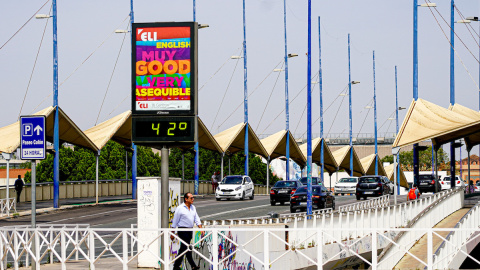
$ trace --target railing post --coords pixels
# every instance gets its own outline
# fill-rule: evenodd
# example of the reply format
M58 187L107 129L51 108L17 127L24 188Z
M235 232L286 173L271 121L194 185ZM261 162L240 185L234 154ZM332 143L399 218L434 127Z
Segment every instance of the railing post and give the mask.
M76 244L75 260L78 261L79 259L79 254L78 250L79 242L78 237L79 227L77 224L75 227L75 246Z
M88 270L95 270L95 263L94 265L95 257L95 244L94 233L92 229L89 229L89 251L90 269Z
M53 241L53 230L52 226L49 230L48 228L49 234L49 243L52 243ZM50 260L50 264L53 264L53 252L51 249L49 253Z
M377 268L378 261L377 260L377 232L374 230L372 230L372 250L372 261L371 268L372 270L376 270Z
M433 237L432 228L429 228L427 232L427 268L428 270L432 270L433 268Z
M163 228L162 227L163 233L163 253L164 265L163 269L169 269L170 261L170 245L169 240L170 242L170 236L169 229Z
M15 270L18 270L19 268L19 264L18 249L19 247L18 242L17 231L16 227L13 231L14 243L14 264Z
M323 233L322 229L317 229L317 269L319 270L323 269Z
M267 229L264 229L264 269L266 270L270 269L269 252L269 237L268 233L269 233Z
M39 232L38 229L36 229L34 230L35 244L35 258L34 258L36 263L35 264L37 270L39 270L41 269L40 250L41 249L40 246Z
M211 231L212 235L212 247L213 255L213 268L214 270L218 270L219 255L218 252L218 233L217 229L214 229Z
M63 228L62 228L60 232L61 240L61 261L62 267L61 265L62 270L66 270L66 245L65 232Z
M123 270L128 270L128 236L127 231L125 228L122 232L122 236L123 236L122 240L123 250Z

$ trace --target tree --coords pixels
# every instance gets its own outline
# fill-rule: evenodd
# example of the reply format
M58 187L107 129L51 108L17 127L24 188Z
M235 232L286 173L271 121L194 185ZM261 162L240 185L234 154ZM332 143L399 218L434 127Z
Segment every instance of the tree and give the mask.
M78 147L71 148L62 146L59 150L60 154L59 175L60 181L72 181L93 180L96 176L96 157L92 151L84 148ZM125 160L125 151L123 146L110 140L101 151L99 158L99 179L124 179L126 167ZM154 154L151 148L138 146L137 163L137 176L160 176L161 161L159 154ZM36 168L37 182L53 182L53 155L47 155L45 160L41 161ZM25 182L31 182L31 173L28 172L25 175ZM131 159L132 153L127 153L129 161ZM131 178L131 172L129 172L127 177Z
M199 179L210 180L210 178L214 172L221 171L221 156L219 153L203 149L200 148L199 159ZM265 184L267 167L257 155L250 153L249 156L249 175L256 184ZM182 150L174 148L170 150L169 169L170 176L181 178L182 176ZM238 153L231 155L230 160L231 165L230 166L232 175L243 175L245 158L242 153ZM193 149L184 150L185 174L185 179L194 179L194 153ZM224 161L224 174L228 174L228 156L225 156ZM270 182L274 183L279 180L275 175L274 177L270 169L269 171L270 177Z
M419 152L419 168L424 171L432 169L432 149L430 145L427 150ZM413 150L409 151L399 152L400 162L402 170L411 171L413 170ZM445 170L450 168L449 163L448 155L444 152L442 148L440 148L437 153L437 163L439 167L439 170ZM381 162L386 162L393 163L393 155L389 155L381 159Z

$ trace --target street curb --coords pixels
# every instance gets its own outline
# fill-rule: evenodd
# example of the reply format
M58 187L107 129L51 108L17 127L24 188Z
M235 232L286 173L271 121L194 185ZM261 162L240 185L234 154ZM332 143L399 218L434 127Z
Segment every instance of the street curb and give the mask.
M97 204L93 202L93 203L74 204L61 206L59 208L55 208L53 207L37 209L36 212L37 215L58 211L76 208L94 206L106 204L117 204L130 202L131 203L135 202L138 200L127 199L126 200L122 200L106 201L100 202ZM28 211L23 211L15 213L10 214L10 216L6 216L0 217L0 220L11 219L18 218L16 217L30 216L32 211L30 210L26 210Z

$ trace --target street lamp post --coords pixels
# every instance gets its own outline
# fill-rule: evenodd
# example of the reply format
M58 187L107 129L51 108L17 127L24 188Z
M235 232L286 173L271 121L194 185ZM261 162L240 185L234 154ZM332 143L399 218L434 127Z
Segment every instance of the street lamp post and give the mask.
M308 42L307 40L308 46L307 75L307 216L312 214L312 168L312 133L311 126L312 122L311 109L311 87L312 83L311 78L311 8L311 0L308 0Z
M375 70L375 51L373 51L373 75L374 95L374 126L375 146L375 175L378 175L378 155L377 128L377 112L376 93L376 89Z
M418 100L418 6L423 7L436 7L436 3L427 3L418 5L418 0L413 0L413 97L415 101ZM419 147L418 143L413 145L413 163L414 185L418 185L419 173L419 151L418 147Z
M451 0L451 18L450 23L451 21L450 30L451 28L450 35L451 35L450 40L451 45L450 48L450 105L454 106L455 102L455 79L454 66L455 62L454 53L454 40L455 42L454 34L455 36L454 29L454 0ZM454 142L450 142L450 159L451 188L453 189L455 186L455 151Z
M243 0L243 47L244 69L244 118L245 126L244 149L245 161L244 170L244 174L247 175L249 174L249 166L248 168L249 159L248 155L249 153L248 132L249 128L248 119L248 100L247 77L247 55L246 32L246 27L245 4L245 0Z
M320 173L322 182L324 183L324 152L323 123L323 74L322 70L321 51L321 23L320 16L318 17L319 45L319 85L320 107L320 136L321 140L320 163ZM330 183L330 187L331 189L331 185Z
M350 176L353 176L353 154L352 133L352 102L351 91L352 87L351 74L351 67L350 46L350 32L348 35L348 63L349 83L349 135L350 155L350 167L349 165L350 171Z

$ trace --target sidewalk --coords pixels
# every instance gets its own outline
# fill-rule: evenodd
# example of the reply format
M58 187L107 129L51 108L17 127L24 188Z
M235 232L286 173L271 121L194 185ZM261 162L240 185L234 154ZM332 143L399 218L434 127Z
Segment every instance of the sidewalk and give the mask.
M60 208L53 208L53 200L36 201L36 213L38 214L67 209L78 207L92 206L96 204L96 197L89 197L87 198L80 198L60 199L59 202ZM120 203L131 202L133 203L137 201L132 199L132 195L121 195L119 196L111 196L99 197L99 204L105 204ZM31 202L19 202L16 207L17 213L13 215L26 216L31 215ZM6 216L0 217L0 220L12 218L12 212L10 216Z

